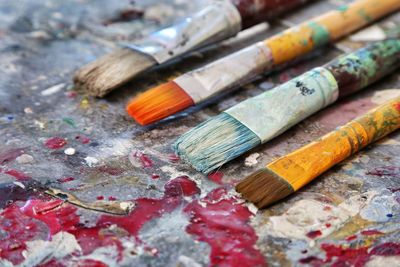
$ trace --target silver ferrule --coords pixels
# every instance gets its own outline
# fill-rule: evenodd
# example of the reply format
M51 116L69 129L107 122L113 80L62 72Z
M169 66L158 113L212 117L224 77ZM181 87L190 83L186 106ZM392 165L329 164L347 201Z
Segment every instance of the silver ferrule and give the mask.
M123 46L136 50L153 57L158 65L185 53L200 47L226 39L237 34L241 29L241 17L235 6L228 0L217 0L192 16L186 18L178 24L172 26L153 33L147 37L140 40L134 44L123 44Z

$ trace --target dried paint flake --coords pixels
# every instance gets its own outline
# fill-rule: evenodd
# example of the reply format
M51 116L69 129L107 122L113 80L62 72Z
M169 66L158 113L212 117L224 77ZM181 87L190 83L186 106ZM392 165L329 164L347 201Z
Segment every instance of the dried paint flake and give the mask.
M65 154L70 156L75 154L76 152L76 150L74 148L70 147L68 149L67 147L64 151Z
M247 157L245 159L245 163L244 163L246 167L250 167L254 166L258 163L257 159L259 158L260 154L258 153L255 153L251 154Z
M48 96L56 93L63 89L65 86L65 84L63 83L59 84L58 84L48 88L42 91L41 94L43 96Z

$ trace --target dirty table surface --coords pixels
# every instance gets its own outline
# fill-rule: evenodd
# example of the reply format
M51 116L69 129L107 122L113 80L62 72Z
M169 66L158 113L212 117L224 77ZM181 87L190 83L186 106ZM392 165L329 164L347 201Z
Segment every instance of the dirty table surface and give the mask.
M260 210L242 200L232 189L235 183L266 163L307 143L392 97L399 95L400 81L399 71L356 95L342 100L304 121L270 142L227 164L207 178L174 156L171 145L177 137L204 120L247 98L267 90L313 67L323 64L341 53L351 51L371 40L371 33L384 32L388 35L399 33L400 13L395 14L379 22L367 31L312 53L304 59L262 77L213 103L190 109L164 121L148 127L141 127L125 114L124 107L128 100L142 91L300 22L331 8L341 5L346 1L317 1L281 19L270 23L269 28L259 26L242 36L191 54L180 60L175 65L156 69L102 99L89 97L72 86L72 75L78 67L111 50L119 42L130 41L171 23L200 8L206 1L121 1L91 0L47 1L31 0L9 1L1 0L0 8L0 266L293 266L400 266L400 133L396 132L340 164L294 195L268 209ZM122 214L131 207L130 214Z

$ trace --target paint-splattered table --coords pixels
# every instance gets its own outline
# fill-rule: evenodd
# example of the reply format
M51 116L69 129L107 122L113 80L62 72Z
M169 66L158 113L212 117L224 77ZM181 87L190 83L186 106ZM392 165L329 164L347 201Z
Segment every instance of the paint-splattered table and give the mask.
M201 175L179 160L169 147L178 136L197 124L244 99L262 92L334 57L344 51L349 51L374 38L399 34L400 14L396 14L372 27L337 44L315 52L307 58L270 75L265 75L255 82L220 100L218 104L210 103L201 110L193 109L148 128L139 127L123 111L128 99L147 88L187 71L338 5L344 1L318 1L266 27L258 26L240 37L187 56L175 65L150 73L102 99L94 99L74 90L71 80L73 72L81 65L110 50L115 41L131 40L172 22L201 7L205 1L101 1L81 0L59 1L20 0L0 2L0 226L0 266L243 266L331 266L400 266L400 133L395 133L336 167L292 197L268 209L258 211L234 194L232 184L269 161L307 143L393 96L399 95L400 79L398 72L355 96L343 100L301 123L283 135L228 164L208 177Z

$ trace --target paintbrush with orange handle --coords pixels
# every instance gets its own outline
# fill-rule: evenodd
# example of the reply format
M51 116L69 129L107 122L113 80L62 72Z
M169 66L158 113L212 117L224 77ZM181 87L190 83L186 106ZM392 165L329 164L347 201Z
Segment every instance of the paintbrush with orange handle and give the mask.
M182 110L211 98L220 93L235 88L251 80L261 73L279 64L290 61L330 42L338 39L390 13L400 9L400 0L358 0L348 5L326 13L258 43L254 44L196 70L184 74L167 83L158 86L145 92L127 104L127 111L139 124L146 125L158 121Z
M76 85L85 89L89 94L100 97L104 95L154 66L163 64L184 54L204 46L219 42L235 35L240 31L261 22L266 19L271 19L287 11L303 4L310 0L214 0L198 12L176 24L153 33L143 38L114 51L80 68L76 73L74 79Z
M327 134L321 138L301 148L270 163L263 168L255 172L247 177L236 186L236 190L246 199L254 203L257 207L262 208L282 199L298 190L332 167L368 145L394 131L400 127L400 96L384 104L383 104L334 131Z

